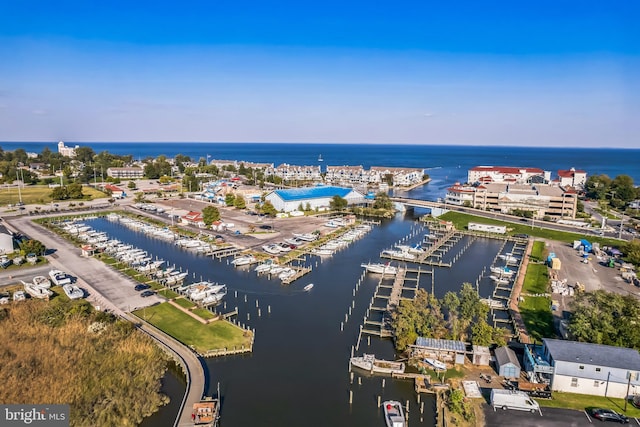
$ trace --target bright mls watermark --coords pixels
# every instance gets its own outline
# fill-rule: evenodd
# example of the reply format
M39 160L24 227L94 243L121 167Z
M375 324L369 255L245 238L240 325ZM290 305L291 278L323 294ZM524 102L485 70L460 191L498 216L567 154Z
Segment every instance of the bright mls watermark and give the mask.
M45 427L69 427L69 405L26 405L0 405L0 425L4 427L29 425Z

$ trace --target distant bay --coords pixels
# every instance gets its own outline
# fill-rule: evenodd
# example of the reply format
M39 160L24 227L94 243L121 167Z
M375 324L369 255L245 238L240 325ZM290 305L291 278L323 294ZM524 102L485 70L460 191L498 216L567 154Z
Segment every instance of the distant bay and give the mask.
M301 143L190 143L186 142L140 143L73 142L66 145L90 146L97 153L105 151L121 155L132 155L136 160L163 155L170 157L180 154L189 156L195 160L201 158L273 163L277 166L281 164L336 166L343 165L382 166L423 168L433 179L429 185L411 192L412 197L431 199L443 196L446 188L456 182L464 182L469 168L479 165L535 167L551 171L555 177L558 170L574 168L585 170L589 175L604 174L613 177L623 174L631 176L636 184L640 184L640 149L559 147L473 146L367 144ZM57 142L32 142L26 143L0 142L2 149L8 151L20 148L34 152L41 152L44 147L57 152ZM319 162L319 155L324 161Z

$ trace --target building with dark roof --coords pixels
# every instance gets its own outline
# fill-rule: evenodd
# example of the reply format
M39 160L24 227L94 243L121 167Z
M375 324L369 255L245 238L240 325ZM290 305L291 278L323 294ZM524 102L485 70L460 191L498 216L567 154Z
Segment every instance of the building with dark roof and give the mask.
M513 378L517 379L520 377L521 367L516 355L514 351L506 346L495 348L494 355L495 353L496 369L499 375L508 378Z
M550 384L552 391L558 391L592 395L623 398L627 396L627 386L631 395L640 393L640 353L635 349L597 344L544 338L542 347L535 348L528 346L525 350L525 366L531 378L531 372L545 372L551 374Z
M265 201L270 201L278 212L289 212L297 210L301 204L305 209L307 204L313 209L329 209L330 203L334 196L338 196L347 200L349 205L364 203L364 194L349 188L330 186L318 186L316 187L309 187L275 190L265 196Z

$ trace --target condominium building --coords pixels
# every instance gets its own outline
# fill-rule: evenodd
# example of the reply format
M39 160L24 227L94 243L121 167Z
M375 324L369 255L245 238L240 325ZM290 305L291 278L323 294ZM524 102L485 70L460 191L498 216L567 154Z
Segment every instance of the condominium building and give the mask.
M115 167L111 167L107 169L107 175L110 177L122 179L135 179L144 177L144 169L137 167L120 167L122 168Z

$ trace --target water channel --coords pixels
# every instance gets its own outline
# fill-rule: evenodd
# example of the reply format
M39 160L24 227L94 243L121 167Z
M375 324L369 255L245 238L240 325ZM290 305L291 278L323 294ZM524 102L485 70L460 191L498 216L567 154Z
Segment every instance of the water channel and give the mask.
M250 268L234 268L224 259L220 261L179 249L171 243L149 237L102 218L87 222L95 229L106 232L112 237L146 250L153 255L188 270L192 281L205 279L227 284L226 310L219 306L220 311L230 311L237 306L239 310L238 321L256 330L254 350L250 355L207 359L208 394L214 394L218 382L222 397L221 426L273 426L284 425L313 427L338 426L384 426L382 410L376 406L378 397L409 402L409 426L434 426L434 400L423 394L424 414L420 413L412 382L386 378L383 385L382 377L371 377L357 373L351 382L348 366L351 349L356 343L360 326L379 279L375 276L367 275L353 297L355 285L362 273L361 262L377 262L381 251L404 239L408 244L420 241L425 232L413 217L399 214L392 220L385 221L367 234L330 258L308 258L314 270L286 288L279 281L257 276ZM434 267L434 289L436 296L441 297L449 290L457 291L463 282L474 283L483 269L490 264L502 246L502 241L481 238L469 243L465 237L444 255L453 257L464 245L468 246L451 268ZM172 426L177 408L184 392L184 385L176 375L169 373L163 381L163 390L173 401L142 423L143 427ZM395 355L391 341L364 337L360 344L359 352L375 353L379 358L393 359ZM419 286L430 291L432 286L430 276L425 274ZM481 282L479 288L482 297L488 297L493 289ZM351 313L341 332L340 325L351 306ZM310 282L316 285L309 293L301 289ZM354 399L349 403L350 390Z

